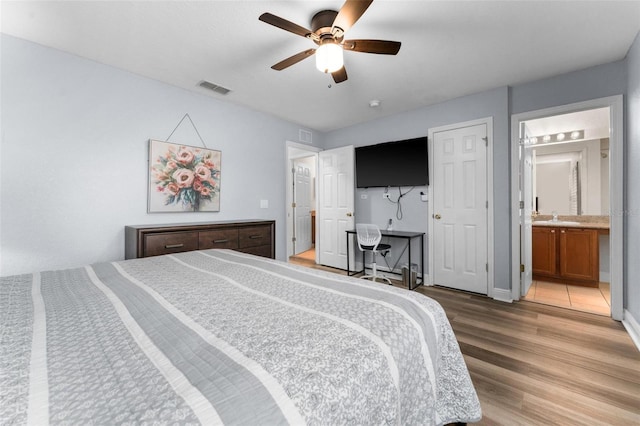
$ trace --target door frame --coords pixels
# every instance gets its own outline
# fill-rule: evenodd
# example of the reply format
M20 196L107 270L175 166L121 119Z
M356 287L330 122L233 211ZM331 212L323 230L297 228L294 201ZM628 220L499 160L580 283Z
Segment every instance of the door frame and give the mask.
M511 156L511 238L512 256L511 267L512 277L511 296L513 300L519 300L522 286L520 268L520 252L519 248L521 243L520 232L520 210L519 206L520 188L519 169L520 165L519 152L519 122L593 109L609 107L610 115L610 201L610 274L611 296L611 317L615 320L622 321L623 317L623 213L624 175L623 142L623 95L616 95L608 97L596 99L515 114L511 115L511 136L510 140Z
M487 296L493 297L494 289L494 209L493 176L493 159L494 155L493 144L494 137L493 128L493 117L486 117L484 118L442 126L431 128L428 129L428 155L429 169L431 173L434 169L433 161L434 159L433 142L435 133L486 124L488 141L486 154L487 192L487 199L488 203L487 214L487 261L488 265L487 278ZM428 262L428 274L425 279L426 285L434 286L434 244L433 237L427 238L428 242L428 251L429 255ZM428 229L432 232L434 228L433 207L433 188L436 183L432 180L427 191L429 200L427 214Z
M293 177L291 172L292 160L298 158L315 156L315 166L317 171L318 165L318 154L321 150L320 148L286 140L285 147L285 192L286 236L286 258L288 263L289 257L293 255L293 248L291 243L293 236L293 207L292 209L293 197L292 191L293 185ZM317 255L319 247L319 242L316 238L316 263L317 261ZM317 178L314 183L315 187L315 193L318 195ZM317 208L318 198L316 198L316 206Z

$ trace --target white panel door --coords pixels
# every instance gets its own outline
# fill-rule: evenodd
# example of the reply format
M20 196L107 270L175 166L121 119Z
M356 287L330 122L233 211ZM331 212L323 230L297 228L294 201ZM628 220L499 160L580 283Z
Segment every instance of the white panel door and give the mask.
M434 202L433 213L434 284L484 294L488 292L487 277L488 260L487 255L487 213L488 209L486 157L487 153L487 129L485 124L434 133L433 149L434 157Z
M521 168L520 174L522 187L521 194L521 199L523 208L520 210L521 218L521 245L521 281L522 281L521 292L522 296L526 295L532 283L532 213L535 208L534 203L534 185L535 181L533 175L535 158L532 147L528 142L529 135L524 121L521 125L520 150L523 161L520 162Z
M347 269L346 230L354 229L354 194L355 190L354 167L354 150L353 145L335 149L319 152L319 169L317 174L319 181L318 214L316 245L320 264L341 269Z
M309 167L305 164L299 163L294 166L295 173L294 176L294 219L295 223L294 234L294 254L299 254L312 248L311 227L311 180Z

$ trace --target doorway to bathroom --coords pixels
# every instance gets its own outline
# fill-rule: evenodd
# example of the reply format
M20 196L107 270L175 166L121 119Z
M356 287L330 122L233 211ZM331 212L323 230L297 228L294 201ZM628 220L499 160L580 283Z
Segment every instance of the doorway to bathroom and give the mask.
M615 97L516 115L512 117L517 147L514 160L512 154L512 183L515 164L517 175L515 200L518 204L512 213L519 228L514 233L514 247L520 247L514 274L514 297L622 319L622 263L615 253L622 250L621 222L614 212L621 211L622 195L622 177L621 100Z
M316 179L319 148L288 141L286 145L286 162L287 166L286 181L286 221L287 259L302 260L309 264L316 264L316 259L315 243L316 231L315 215L317 202L317 179Z

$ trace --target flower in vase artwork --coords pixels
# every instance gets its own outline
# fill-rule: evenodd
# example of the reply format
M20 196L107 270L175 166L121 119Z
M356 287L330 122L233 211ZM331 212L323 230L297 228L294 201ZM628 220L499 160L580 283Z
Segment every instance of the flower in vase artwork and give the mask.
M219 211L220 205L220 186L221 152L214 150L151 140L150 144L149 193L149 212L176 212L187 211L196 212Z

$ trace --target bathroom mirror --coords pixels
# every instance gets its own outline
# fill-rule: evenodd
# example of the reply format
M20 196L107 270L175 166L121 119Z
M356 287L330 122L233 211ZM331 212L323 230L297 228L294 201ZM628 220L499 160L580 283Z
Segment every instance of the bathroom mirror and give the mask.
M609 215L609 170L608 139L590 140L543 146L536 146L532 151L533 171L532 179L534 203L533 209L542 215L550 215L554 210L560 215Z

